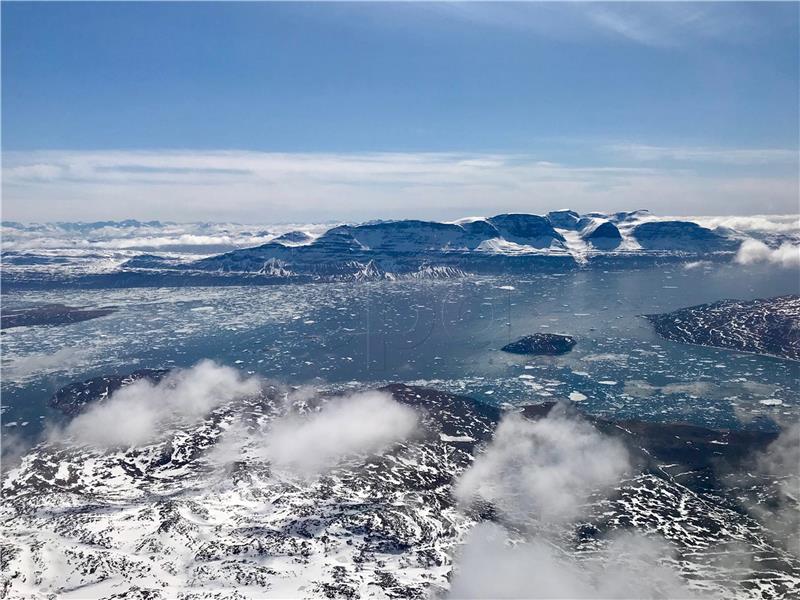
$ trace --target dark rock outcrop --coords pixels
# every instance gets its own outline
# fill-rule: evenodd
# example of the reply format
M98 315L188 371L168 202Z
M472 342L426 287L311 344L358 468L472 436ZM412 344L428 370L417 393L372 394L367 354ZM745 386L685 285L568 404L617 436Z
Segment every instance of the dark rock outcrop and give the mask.
M604 250L611 250L617 248L623 240L619 230L614 224L609 221L605 221L598 224L587 227L582 233L582 239L596 248Z
M554 227L562 229L572 230L576 230L581 217L576 211L565 209L564 210L552 211L547 214L547 219Z
M572 350L576 342L574 338L564 335L544 333L536 333L519 339L502 347L501 350L507 352L517 354L544 355L557 355L564 354Z
M554 244L562 244L565 240L563 236L555 230L548 219L537 215L523 214L503 214L492 217L490 221L506 240L519 244L542 248L550 247Z
M647 250L681 251L694 252L730 250L735 246L735 242L709 229L692 222L682 221L653 221L637 225L633 230L633 235L642 247Z

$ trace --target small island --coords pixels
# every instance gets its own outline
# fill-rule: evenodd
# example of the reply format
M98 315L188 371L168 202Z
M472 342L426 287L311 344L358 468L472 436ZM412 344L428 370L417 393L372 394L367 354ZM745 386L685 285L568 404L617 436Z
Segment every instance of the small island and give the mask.
M538 333L525 336L502 347L502 351L515 354L536 355L560 355L570 352L576 343L573 337L565 335L545 333Z

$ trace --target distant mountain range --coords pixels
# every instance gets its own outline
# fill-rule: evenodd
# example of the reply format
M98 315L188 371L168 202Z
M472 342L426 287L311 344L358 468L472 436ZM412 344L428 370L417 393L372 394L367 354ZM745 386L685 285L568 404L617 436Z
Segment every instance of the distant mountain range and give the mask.
M215 237L207 242L209 249L202 258L157 251L115 255L115 261L107 260L102 269L61 269L57 266L65 260L62 254L4 251L4 285L41 286L53 281L84 286L108 286L269 283L459 277L469 274L493 274L567 271L582 268L617 268L646 266L660 261L729 260L748 235L729 228L709 228L688 220L663 220L643 210L629 212L580 214L570 209L540 214L501 214L486 218L467 218L452 222L412 220L380 221L284 231L280 232L236 230L236 241L227 243L235 249L212 254ZM167 228L167 223L126 221L52 225L64 230L87 232L113 228ZM25 226L6 222L4 228L26 227L26 236L46 225ZM124 248L148 247L155 238L148 237L139 244L126 241ZM229 235L232 230L205 223L204 228L216 227L215 235ZM177 239L203 237L185 235Z

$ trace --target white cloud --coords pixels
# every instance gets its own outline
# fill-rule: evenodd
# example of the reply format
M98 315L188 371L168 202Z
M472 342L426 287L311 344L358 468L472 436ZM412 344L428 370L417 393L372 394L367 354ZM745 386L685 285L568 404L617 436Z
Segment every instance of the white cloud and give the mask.
M478 498L491 502L498 511L500 520L509 524L514 534L494 523L480 523L473 528L457 554L449 598L689 598L693 595L672 563L673 551L664 540L633 532L615 533L597 540L592 552L577 554L558 545L570 537L571 524L581 517L592 494L609 494L631 468L628 452L620 441L602 434L581 417L559 404L546 417L533 422L513 413L501 421L490 444L458 481L454 494L463 504ZM531 518L538 519L536 523L525 522Z
M414 410L395 401L388 393L369 391L326 401L317 411L297 413L296 404L306 405L310 398L307 394L294 399L287 414L274 420L262 431L245 431L237 427L226 435L218 455L211 459L216 462L225 462L243 457L267 461L275 468L303 476L312 476L334 466L348 458L379 453L396 442L406 439L415 431L418 419Z
M584 42L602 37L619 39L635 44L658 48L672 48L701 43L708 40L746 41L769 35L774 29L774 21L769 18L769 13L727 3L589 3L462 2L458 3L434 3L432 10L482 26L507 28L553 39Z
M800 266L800 246L789 243L783 243L777 248L771 248L761 241L750 239L744 241L737 252L735 259L737 263L744 264L765 263L774 264L783 267L791 267Z
M476 526L471 532L462 549L451 584L449 597L458 599L509 598L608 598L689 598L693 596L681 578L668 562L672 552L668 545L660 540L633 533L624 534L612 539L602 551L589 558L575 559L553 544L537 539L512 545L507 542L508 533L497 525L484 523Z
M760 521L767 523L770 530L783 537L788 550L800 558L800 540L796 534L800 528L800 422L795 422L783 427L779 437L757 456L755 472L766 478L777 482L778 493L771 503L754 503L750 508Z
M709 268L713 266L713 263L710 261L704 261L694 261L688 262L683 264L683 269L688 270L692 270L700 268Z
M106 402L90 406L86 411L75 418L62 430L54 431L50 438L56 440L67 440L102 447L129 446L144 444L158 439L166 422L175 419L196 421L218 406L244 396L257 394L261 388L261 384L257 378L244 378L237 370L205 360L189 369L174 371L156 384L141 379L115 392Z
M656 212L679 211L692 212L701 204L712 214L745 214L759 211L795 213L798 183L796 174L770 175L735 173L714 176L633 164L625 166L556 164L534 155L442 153L291 154L246 151L97 151L5 152L3 172L4 218L15 220L88 220L121 218L266 222L344 220L409 217L443 219L505 211L544 212L565 205L582 212L626 210L644 204ZM45 179L35 174L45 167L62 175Z
M507 416L499 423L491 443L462 476L456 486L455 493L460 502L467 505L475 499L487 501L497 508L504 517L523 523L531 519L552 523L568 521L580 514L580 508L594 491L606 492L615 486L630 467L628 452L619 441L601 434L591 425L578 417L569 416L561 405L557 405L546 418L533 421L516 414Z
M705 227L711 228L722 227L736 230L742 232L773 233L800 233L800 216L795 214L777 215L729 216L702 216L680 217L684 219L692 220Z

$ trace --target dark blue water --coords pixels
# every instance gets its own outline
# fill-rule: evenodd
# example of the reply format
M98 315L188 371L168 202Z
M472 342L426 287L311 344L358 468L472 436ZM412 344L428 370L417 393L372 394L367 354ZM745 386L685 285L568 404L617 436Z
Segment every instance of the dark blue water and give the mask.
M518 404L568 398L586 411L620 417L689 422L717 427L770 427L772 420L797 417L800 364L778 359L673 343L659 338L640 315L729 298L745 299L800 292L797 271L717 265L690 269L680 267L616 272L587 271L560 275L533 275L522 278L476 278L440 281L351 283L294 286L23 292L3 295L5 306L47 302L93 306L117 306L118 312L100 319L63 326L10 329L3 332L3 431L34 437L50 417L45 404L52 393L66 383L108 373L125 373L138 368L188 366L205 357L291 385L309 384L323 388L367 387L395 381L411 382L470 395L488 402ZM501 352L499 348L515 338L538 331L571 334L579 340L573 352L562 357L520 357Z

